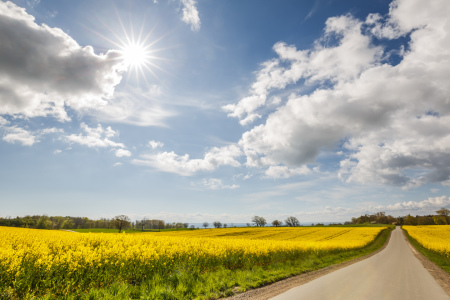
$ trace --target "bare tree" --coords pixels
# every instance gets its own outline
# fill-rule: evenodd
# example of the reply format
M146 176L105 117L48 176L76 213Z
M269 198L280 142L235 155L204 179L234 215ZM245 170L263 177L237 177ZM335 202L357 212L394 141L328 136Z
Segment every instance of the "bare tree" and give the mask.
M222 223L218 221L214 221L216 222L213 222L214 227L217 228L221 228L222 227Z
M204 222L203 225L204 228L206 229L209 225L209 223L208 222Z
M281 226L282 226L283 222L278 220L274 220L272 223L272 225L276 227Z
M265 219L265 218L257 216L254 216L252 220L253 223L255 223L255 225L260 227L264 227L267 223Z
M128 228L131 224L131 221L129 217L125 215L119 215L114 218L114 227L119 230L119 233L124 229Z
M300 226L300 222L299 221L296 217L291 216L289 217L285 220L285 222L288 226L293 227Z

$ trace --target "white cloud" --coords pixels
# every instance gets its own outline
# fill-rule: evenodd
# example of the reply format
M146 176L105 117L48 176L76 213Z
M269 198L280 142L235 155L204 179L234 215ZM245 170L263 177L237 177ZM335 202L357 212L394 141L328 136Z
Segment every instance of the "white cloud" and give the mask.
M322 40L318 41L312 50L298 50L294 47L281 42L274 45L273 49L279 57L263 63L261 69L257 72L256 81L251 87L251 95L242 99L236 104L230 104L223 107L230 117L238 117L243 125L249 124L261 116L254 111L266 104L269 93L274 90L279 90L296 83L303 78L310 84L328 81L338 83L355 79L365 70L377 64L383 48L371 45L369 37L363 34L361 28L363 23L350 16L332 17L326 21L325 35ZM328 37L337 37L340 41L335 47L326 47Z
M182 21L189 25L190 23L191 27L191 30L195 31L199 31L201 22L200 20L198 11L196 7L196 1L194 0L179 0L183 7L182 10Z
M67 106L75 110L103 107L107 104L107 100L112 97L115 87L121 80L121 72L125 69L119 52L111 50L104 54L97 55L91 46L82 47L68 35L58 28L52 28L44 24L40 25L36 24L33 17L23 9L10 2L0 2L0 35L5 42L0 43L0 114L19 115L24 115L28 117L43 116L53 116L62 121L70 120L64 108Z
M57 149L55 150L54 150L53 154L56 154L54 155L62 153L62 150L58 149Z
M230 185L224 185L221 179L213 178L209 178L211 179L203 179L202 181L202 185L203 185L209 189L213 190L230 189L235 189L239 188L239 185L234 185L236 184Z
M379 206L363 206L356 208L325 206L321 209L308 211L293 211L289 213L265 213L258 211L242 214L236 214L224 213L220 214L200 213L183 213L161 212L145 216L151 219L161 219L167 222L193 222L198 223L219 221L231 225L230 223L251 223L251 219L256 215L262 216L269 222L276 219L283 221L289 216L296 216L302 224L307 224L311 222L339 222L350 221L352 217L359 217L360 215L371 214L382 211L395 217L409 214L414 215L422 215L435 214L435 211L442 207L448 207L450 204L450 198L446 196L442 196L427 199L422 201L399 202L391 205ZM131 218L137 220L142 219L143 215L133 214L128 214Z
M25 146L31 146L35 143L39 142L39 141L38 137L31 132L21 128L14 126L9 127L5 128L6 134L1 138L5 141L9 143L13 143L18 142Z
M43 134L61 133L62 133L65 131L61 128L57 128L53 127L51 128L47 128L40 130L40 133Z
M163 147L165 145L161 142L152 140L150 141L149 141L148 145L153 149L155 149L159 147Z
M130 151L122 149L117 149L115 153L116 156L119 157L128 157L132 155Z
M111 140L111 139L119 134L110 127L107 127L105 130L99 123L97 128L91 128L83 122L80 126L84 132L84 135L81 133L77 135L73 134L65 137L68 142L76 143L87 146L90 148L102 148L106 147L119 148L123 148L126 146L122 143L118 143Z
M268 178L272 178L276 179L281 178L289 178L293 176L300 175L306 175L311 173L311 171L307 166L303 166L296 168L289 168L285 166L270 166L265 172L265 176Z
M49 134L61 133L65 130L56 128L47 128L39 130L31 131L27 129L22 128L16 125L9 125L12 123L1 117L0 118L0 129L3 129L3 135L2 139L9 143L14 143L18 142L25 146L31 146L39 142L44 135Z
M2 126L10 124L10 122L4 118L0 116L0 126Z
M348 182L369 183L378 182L410 188L433 182L450 185L450 111L449 104L450 86L447 81L450 76L450 24L448 20L450 5L449 1L437 1L426 5L418 0L401 0L393 2L389 15L381 18L375 17L365 24L348 15L327 19L324 37L316 42L312 50L300 50L280 42L274 45L278 57L263 63L251 88L251 95L234 104L228 105L223 108L231 116L241 119L241 123L248 124L265 104L267 99L272 99L272 94L304 80L315 90L309 94L301 95L291 94L285 103L281 102L276 111L269 114L265 122L244 133L239 143L247 158L246 165L250 167L269 167L265 173L274 177L290 177L289 171L314 162L320 153L338 148L344 142L345 151L342 156L339 174L341 179ZM374 46L372 29L379 25L397 28L397 34L384 34L383 38L395 38L402 34L408 33L411 39L398 65L389 65L385 60L386 54L381 46ZM327 47L325 42L332 37L337 37L337 46Z
M119 166L123 165L122 164L121 162L118 162L113 164L114 167Z
M242 151L236 145L231 145L219 148L215 147L213 148L205 154L203 159L190 159L188 154L181 156L173 152L162 152L155 154L145 154L141 155L141 159L135 159L131 162L138 165L148 166L165 172L178 174L184 176L189 176L199 171L211 171L222 165L229 165L234 167L238 167L242 164L235 159L242 155Z

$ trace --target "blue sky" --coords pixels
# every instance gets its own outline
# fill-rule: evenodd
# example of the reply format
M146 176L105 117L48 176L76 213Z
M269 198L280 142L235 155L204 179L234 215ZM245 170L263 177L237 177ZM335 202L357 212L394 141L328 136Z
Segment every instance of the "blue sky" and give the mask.
M361 214L383 211L392 215L427 214L449 205L450 167L450 95L450 21L450 4L445 0L424 4L420 0L376 1L210 1L206 0L110 1L0 1L0 217L35 214L85 216L96 218L127 214L133 219L147 217L186 222L249 222L254 215L264 216L268 221L294 215L302 222L344 221Z

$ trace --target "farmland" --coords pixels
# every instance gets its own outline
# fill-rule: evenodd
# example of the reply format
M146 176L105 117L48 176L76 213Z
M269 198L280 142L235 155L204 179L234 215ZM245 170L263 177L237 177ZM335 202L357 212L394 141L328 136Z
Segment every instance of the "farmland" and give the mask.
M450 225L428 225L426 226L403 226L403 229L406 231L409 238L412 243L419 251L450 274Z
M374 250L373 241L383 231L384 227L274 228L237 228L138 234L75 233L69 232L0 227L0 297L8 299L40 298L51 299L60 297L83 299L106 297L156 299L210 299L227 295L296 274L317 269L362 255Z

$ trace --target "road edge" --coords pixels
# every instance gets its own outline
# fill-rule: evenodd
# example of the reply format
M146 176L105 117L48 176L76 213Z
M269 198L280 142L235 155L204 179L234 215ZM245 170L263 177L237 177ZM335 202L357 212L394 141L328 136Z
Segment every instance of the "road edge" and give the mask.
M338 264L326 267L322 269L305 273L291 277L254 289L226 298L221 299L228 300L267 300L291 289L302 285L333 272L366 259L377 254L385 249L389 243L393 231L392 229L385 243L380 249L361 257Z
M449 274L417 250L411 243L406 235L405 231L402 227L402 233L404 238L407 242L409 246L416 258L420 261L422 265L431 275L450 297L450 274Z

